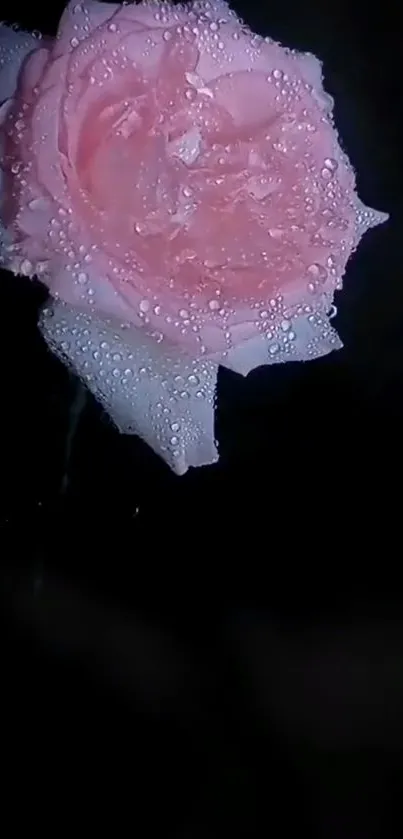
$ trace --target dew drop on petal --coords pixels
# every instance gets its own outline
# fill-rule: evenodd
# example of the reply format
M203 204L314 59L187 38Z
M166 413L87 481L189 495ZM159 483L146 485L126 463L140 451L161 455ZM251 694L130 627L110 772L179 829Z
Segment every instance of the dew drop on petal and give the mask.
M338 166L338 161L333 158L326 158L324 161L324 166L332 172L334 172L337 170Z
M29 276L33 271L33 265L31 261L27 259L23 259L21 263L20 268L20 272L22 275Z
M314 280L322 281L327 278L327 270L319 263L312 263L308 266L307 270Z
M196 386L198 385L200 381L198 377L194 374L190 374L188 377L188 380L189 384Z

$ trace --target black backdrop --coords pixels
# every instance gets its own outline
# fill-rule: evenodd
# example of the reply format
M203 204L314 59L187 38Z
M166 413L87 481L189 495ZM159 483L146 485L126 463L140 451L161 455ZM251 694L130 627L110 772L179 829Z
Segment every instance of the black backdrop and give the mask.
M220 464L177 477L138 439L120 436L90 396L81 405L75 382L49 352L36 329L38 310L46 295L40 286L2 272L0 289L2 405L0 539L2 630L3 760L13 816L38 830L88 829L198 839L246 836L373 837L402 832L400 800L403 736L403 598L399 587L402 449L403 293L400 247L402 220L401 38L398 17L391 0L361 10L356 3L235 2L231 4L257 32L318 55L324 62L326 87L336 100L335 118L344 145L356 169L360 196L367 205L390 213L390 222L366 234L349 265L335 323L346 347L342 351L310 364L260 368L244 379L222 369L219 378L217 418ZM64 4L58 0L46 10L8 2L5 18L52 35Z

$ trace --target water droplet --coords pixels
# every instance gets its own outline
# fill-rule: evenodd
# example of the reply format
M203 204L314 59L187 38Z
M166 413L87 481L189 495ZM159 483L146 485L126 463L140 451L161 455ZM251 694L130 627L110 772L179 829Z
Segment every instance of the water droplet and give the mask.
M172 436L170 439L170 443L173 445L177 445L179 441L179 438L176 436Z
M316 280L322 281L327 278L327 272L325 268L319 263L313 263L308 266L307 270L312 277Z
M95 360L99 360L101 357L101 352L100 354L99 350L95 350L92 355Z
M36 272L39 276L45 273L49 265L49 261L43 260L36 263Z
M210 23L209 27L211 31L216 32L218 31L219 27L218 23L214 21Z
M122 360L122 356L120 353L116 352L117 353L114 353L112 357L113 361L117 362Z
M144 299L140 302L139 307L140 311L144 313L148 312L150 307L150 302L146 299Z
M166 30L165 32L164 30L163 37L164 41L168 42L169 41L170 41L172 37L172 33L168 30Z
M172 422L170 426L171 430L175 432L179 431L180 425L178 422Z
M124 371L124 375L127 377L129 377L133 376L133 372L132 369L128 368L127 367Z
M275 355L279 350L280 349L279 344L275 343L270 346L269 351L271 355Z
M88 280L88 275L84 272L80 272L78 275L77 279L78 283L82 285L86 283Z
M117 30L117 25L113 22L108 25L108 30L111 32L116 32Z
M326 167L323 167L321 171L321 175L324 180L329 180L332 176L332 174L331 170Z
M79 45L79 41L76 37L72 37L70 40L70 45L74 48L75 48Z
M198 385L200 381L198 377L194 374L190 374L188 377L188 380L189 384L194 385Z
M33 265L31 261L27 259L23 259L21 263L20 268L20 273L23 275L28 276L32 273L33 269Z
M186 309L182 309L179 311L179 315L181 318L185 318L185 319L189 317L189 313Z
M283 78L283 72L279 69L274 69L273 72L273 77L277 80L279 80Z
M116 368L112 371L112 375L116 378L118 378L120 375L120 370L117 368Z
M108 342L104 341L103 340L100 344L101 349L105 349L103 350L109 349L109 345Z
M338 161L333 158L325 158L324 163L325 167L333 172L337 171L338 165Z
M220 304L218 300L213 299L209 301L208 305L211 311L212 310L216 310L220 308Z
M281 329L285 332L286 332L290 329L291 325L291 323L289 320L285 319L281 321Z

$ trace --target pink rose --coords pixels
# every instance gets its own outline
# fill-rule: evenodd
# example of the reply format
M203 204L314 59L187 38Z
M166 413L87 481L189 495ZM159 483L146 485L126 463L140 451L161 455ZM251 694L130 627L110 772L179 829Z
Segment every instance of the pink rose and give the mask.
M50 289L53 303L42 314L41 329L51 348L73 367L106 408L122 432L140 434L177 473L218 459L214 438L214 394L219 363L244 375L258 365L315 358L342 346L328 319L334 293L340 286L348 259L366 230L388 218L363 206L355 192L355 177L332 122L332 99L323 91L321 65L313 55L297 53L249 31L222 0L199 1L183 7L158 2L124 5L69 2L54 41L43 41L5 27L0 27L0 141L2 148L1 263L16 273L40 277Z

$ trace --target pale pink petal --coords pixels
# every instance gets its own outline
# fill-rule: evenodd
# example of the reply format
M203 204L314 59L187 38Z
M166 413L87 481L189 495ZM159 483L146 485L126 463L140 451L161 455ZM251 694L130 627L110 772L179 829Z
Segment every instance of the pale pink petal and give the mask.
M220 361L222 365L245 376L252 370L259 366L294 361L307 361L327 354L342 347L342 343L337 333L331 325L327 313L315 311L306 304L293 318L287 317L282 318L274 329L268 330L265 336L255 337L246 342L234 346Z
M230 73L244 71L248 72L255 71L268 74L277 71L291 75L297 74L311 85L315 85L317 99L323 108L328 109L332 106L332 98L327 95L323 89L322 63L311 53L304 54L283 46L268 37L264 38L251 31L234 12L225 0L211 0L208 5L197 0L186 7L193 15L192 30L196 35L196 42L201 54L197 71L206 83ZM254 99L258 103L258 95Z
M141 331L131 327L125 329L116 321L105 322L56 300L42 312L40 328L51 349L65 362L72 365L75 371L105 408L121 432L140 436L180 476L190 468L214 463L218 458L214 435L214 400L218 366L212 362L196 361L165 342L161 346L147 339Z
M172 32L173 27L182 26L189 32L197 19L198 15L194 8L203 6L203 0L198 3L184 3L172 5L168 2L156 0L148 0L147 2L137 3L130 3L121 7L120 18L135 22L143 26L154 30L159 29L166 31Z
M97 28L109 21L112 21L115 15L119 12L121 8L120 4L104 3L97 2L94 0L86 0L82 2L74 2L70 0L63 13L58 28L58 36L55 45L55 56L62 56L74 49L80 42L89 38Z

